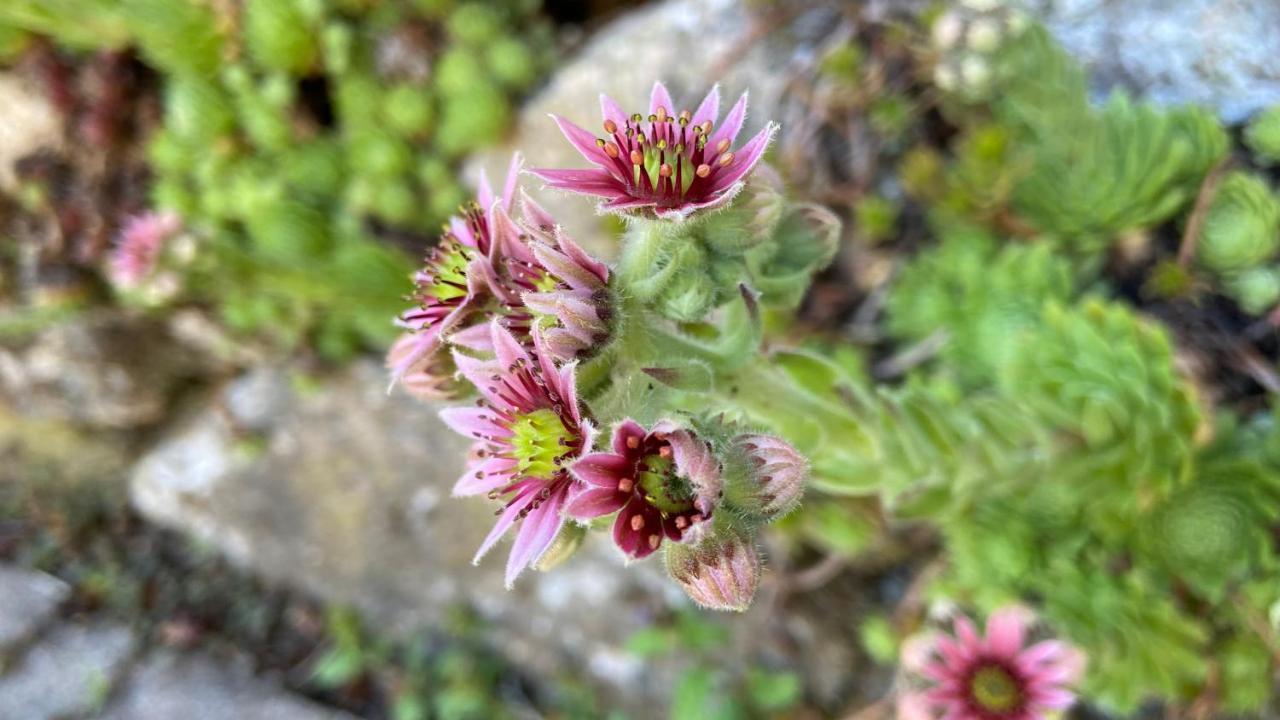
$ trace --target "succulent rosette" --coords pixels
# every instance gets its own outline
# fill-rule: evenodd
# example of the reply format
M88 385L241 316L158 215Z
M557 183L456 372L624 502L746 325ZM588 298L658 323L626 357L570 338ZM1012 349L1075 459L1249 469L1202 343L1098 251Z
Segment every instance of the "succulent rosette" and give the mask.
M510 211L521 162L518 153L512 159L501 196L495 196L486 176L481 174L476 200L448 222L440 239L427 256L422 267L414 276L415 287L412 297L417 306L402 313L396 322L407 331L394 345L386 360L394 382L403 381L412 373L418 388L426 391L413 393L427 398L435 395L433 388L449 388L447 362L435 357L443 350L445 335L457 329L473 315L478 299L486 293L492 273L495 215ZM446 371L443 376L427 376L432 371Z
M447 408L439 415L454 430L474 440L471 462L452 490L456 496L484 495L503 502L498 521L474 557L477 563L509 529L520 523L504 576L509 587L524 568L536 561L552 544L563 523L562 511L577 483L567 468L593 444L593 427L580 413L573 364L557 367L547 351L540 332L534 329L532 351L527 349L496 320L489 324L494 359L478 360L455 350L454 361L462 375L476 388L481 397L478 406Z
M1081 677L1084 669L1084 656L1065 642L1048 639L1028 646L1027 640L1031 617L1030 610L1015 606L996 610L988 619L985 635L980 636L969 618L958 616L954 622L954 636L939 634L922 636L903 645L903 669L921 676L929 687L923 691L900 694L898 703L903 716L952 720L1043 720L1049 713L1069 708L1076 696L1067 688Z
M552 187L602 198L601 211L647 213L659 218L681 220L701 210L720 207L730 202L743 188L745 180L760 160L778 128L771 122L739 148L734 146L746 116L748 94L744 93L719 125L719 88L714 86L694 111L676 111L668 90L660 81L652 89L648 114L626 114L618 103L606 95L601 96L604 137L599 137L563 117L551 115L567 139L595 167L590 169L536 169L531 171Z
M677 542L696 542L702 538L722 492L720 462L707 444L691 432L668 422L659 422L649 432L633 420L625 420L614 429L611 452L590 453L574 464L571 470L585 485L569 502L565 512L578 520L588 520L618 512L612 528L615 543L629 558L644 558L658 549L665 538Z

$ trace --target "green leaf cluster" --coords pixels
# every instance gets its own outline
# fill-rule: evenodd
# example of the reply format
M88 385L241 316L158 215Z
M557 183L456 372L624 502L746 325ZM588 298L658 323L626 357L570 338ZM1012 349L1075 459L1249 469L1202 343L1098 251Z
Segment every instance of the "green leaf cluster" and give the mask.
M150 139L148 152L155 171L151 199L157 208L179 212L188 227L209 240L201 246L208 256L187 284L195 299L214 303L231 325L288 346L304 341L335 358L389 341L410 259L374 234L427 241L468 196L459 177L463 156L498 139L509 127L514 102L536 82L551 61L550 29L529 4L513 0L499 2L369 3L334 0L247 0L239 6L178 0L16 0L0 8L0 27L47 35L73 48L137 47L142 58L162 75L163 127Z

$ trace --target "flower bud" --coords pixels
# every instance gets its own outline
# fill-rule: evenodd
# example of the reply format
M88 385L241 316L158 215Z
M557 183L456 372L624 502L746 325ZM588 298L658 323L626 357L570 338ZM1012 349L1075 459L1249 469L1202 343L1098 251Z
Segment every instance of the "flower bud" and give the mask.
M797 506L804 491L809 472L808 462L794 447L777 437L763 434L749 434L737 437L735 444L745 457L747 471L739 475L726 489L727 501L737 509L772 520L785 515Z
M694 546L677 543L670 543L665 558L669 575L680 584L690 598L701 607L714 610L743 611L749 606L759 586L762 560L750 541L741 533L731 530L721 530Z

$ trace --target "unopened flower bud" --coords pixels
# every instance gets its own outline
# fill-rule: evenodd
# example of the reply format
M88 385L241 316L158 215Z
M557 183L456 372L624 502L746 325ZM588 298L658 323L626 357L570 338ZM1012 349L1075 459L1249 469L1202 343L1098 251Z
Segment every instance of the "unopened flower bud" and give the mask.
M736 444L743 454L748 469L726 488L728 502L739 509L771 520L785 515L797 506L804 491L809 472L808 462L794 447L777 437L763 434L750 434L737 437Z
M757 551L746 537L737 531L721 530L694 546L677 543L670 544L665 557L667 570L671 577L678 582L694 602L707 609L731 611L743 611L749 606L759 586L761 570L761 560Z

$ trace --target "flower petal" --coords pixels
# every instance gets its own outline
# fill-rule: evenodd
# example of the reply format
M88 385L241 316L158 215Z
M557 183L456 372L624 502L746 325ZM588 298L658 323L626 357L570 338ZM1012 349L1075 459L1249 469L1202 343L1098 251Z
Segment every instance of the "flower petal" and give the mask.
M713 128L713 132L708 141L708 146L714 148L723 139L727 139L732 143L740 131L746 116L748 101L748 93L744 92L725 118L718 128Z
M624 419L614 428L612 439L612 445L614 453L625 458L636 451L628 443L634 441L637 448L644 440L647 434L644 428L632 419Z
M537 493L527 493L526 495L519 497L502 511L497 522L483 542L473 558L473 564L478 564L483 557L519 518L522 510L537 498Z
M1027 613L1016 605L993 612L987 620L986 631L986 647L988 652L1003 660L1012 661L1022 648L1025 638Z
M585 483L591 486L615 490L620 480L627 476L630 471L630 464L626 457L611 453L592 453L584 456L571 466L570 470L573 475Z
M560 483L561 487L553 489L551 496L529 512L518 531L506 568L505 577L505 586L510 589L518 575L535 560L543 554L553 541L564 521L560 511L563 507L567 483Z
M497 457L489 457L469 468L459 477L452 490L452 496L459 497L481 495L491 492L511 483L517 462L509 458Z
M624 200L630 197L626 191L626 186L605 170L597 169L580 170L570 169L547 169L540 168L530 170L530 173L546 181L551 187L575 192L602 196L607 198Z
M588 520L613 513L622 508L630 498L630 495L619 492L615 489L601 488L590 488L580 492L571 499L564 510L569 516L582 520Z
M552 113L550 117L554 120L565 137L587 160L603 168L607 168L613 165L611 160L596 143L598 137L563 117Z
M718 119L720 98L718 82L711 88L694 113L691 119L691 126L699 125L708 120L714 122Z
M656 81L652 89L649 110L649 114L655 114L660 107L669 115L676 115L674 105L670 95L664 84L660 81Z
M494 437L504 437L509 433L500 425L494 422L494 417L491 411L486 408L464 406L441 409L439 416L446 425L459 434L469 438L483 440Z
M523 160L522 155L518 152L514 152L509 165L501 199L503 210L510 212L511 210Z
M600 97L601 112L604 119L612 121L620 128L625 128L627 123L627 115L620 105L609 96L602 93Z
M752 137L743 147L736 151L732 162L713 178L710 192L716 192L724 189L746 177L754 168L763 156L778 129L778 125L774 123L768 123L765 128Z

